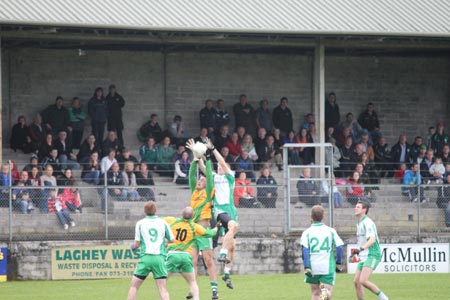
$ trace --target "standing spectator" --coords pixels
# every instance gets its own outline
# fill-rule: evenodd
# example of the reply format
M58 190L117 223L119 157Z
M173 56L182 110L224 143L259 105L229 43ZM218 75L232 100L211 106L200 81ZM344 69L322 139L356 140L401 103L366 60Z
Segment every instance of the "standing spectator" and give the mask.
M94 94L88 103L88 113L91 119L92 133L95 137L97 142L100 143L103 141L104 135L105 125L107 121L108 115L107 103L104 97L103 88L97 87L95 90Z
M61 164L63 170L64 169L68 168L76 170L80 169L80 165L77 161L77 157L72 151L72 146L70 142L68 142L67 137L67 133L64 131L60 131L58 134L58 138L55 142L55 146L58 151L58 158Z
M103 141L102 146L102 153L107 153L109 149L114 149L116 152L116 156L120 155L123 150L123 145L122 145L117 137L116 133L113 131L108 131L108 133L106 139Z
M333 127L336 131L340 122L340 116L339 105L335 102L337 102L336 96L334 92L330 92L328 95L327 100L325 104L325 128Z
M69 210L77 213L81 213L82 209L81 204L81 200L78 188L75 187L77 184L73 176L72 170L68 168L64 171L64 175L57 180L59 186L69 186L64 188L63 188L59 195L61 199Z
M246 177L252 181L253 183L255 180L255 176L254 171L253 160L249 157L249 153L245 150L242 150L240 156L238 156L235 162L236 169L246 173Z
M55 104L47 107L42 113L42 117L47 131L55 135L60 131L65 131L70 133L72 132L72 128L70 125L69 111L63 106L63 98L60 96L56 96Z
M100 176L101 172L100 167L99 156L98 152L93 152L90 156L89 160L83 164L83 168L81 176L83 181L87 183L95 185L99 185L100 181Z
M347 183L348 185L346 189L347 200L350 204L354 205L360 201L364 201L369 203L369 200L366 198L364 189L362 186L362 182L360 179L360 174L358 171L354 171L352 176L348 181Z
M48 213L55 213L59 221L63 226L64 230L69 230L69 225L74 228L75 224L75 223L73 219L70 215L70 213L66 206L65 202L61 199L61 197L56 195L56 189L52 188L49 193L49 197L47 200L48 208Z
M444 132L444 123L440 121L437 125L437 129L436 133L432 135L430 148L434 150L435 155L440 156L441 156L443 146L448 144L450 140L449 136Z
M214 143L216 148L220 151L226 144L226 142L230 140L229 131L229 126L227 125L223 125L220 129L220 131L218 135L217 134Z
M217 135L219 131L223 126L228 125L229 125L230 121L230 117L228 112L227 112L225 108L225 104L223 99L219 99L217 100L216 113L216 119L215 117L216 125L216 135Z
M263 167L261 170L261 175L258 179L256 183L257 187L257 199L264 207L269 208L276 208L276 201L278 196L277 187L277 183L271 174L269 167Z
M176 115L173 120L173 121L169 126L169 131L171 135L174 144L184 144L186 141L186 132L184 123L182 122L182 118L180 115Z
M122 190L123 196L126 200L130 200L134 201L139 199L139 194L137 190L137 185L136 176L134 172L134 163L131 161L127 161L124 166L124 170L122 171L123 185L125 186Z
M173 175L174 166L172 162L172 158L174 153L174 150L172 146L171 147L171 142L170 137L165 137L162 142L157 148L157 171L160 175L165 176L172 177Z
M412 161L415 162L416 162L420 165L425 158L426 156L427 150L428 150L426 145L424 143L420 148L418 157L417 157L416 161Z
M273 164L277 166L279 171L283 171L283 167L282 162L283 164L282 156L279 150L279 149L276 148L274 143L274 139L272 135L268 135L266 138L266 143L262 152L261 155L258 155L258 161L265 164L270 168Z
M237 207L251 208L256 204L254 192L253 188L250 185L250 181L246 177L246 172L242 171L238 171L238 177L235 182L234 195L233 193L234 201L234 205Z
M411 150L410 153L411 159L413 162L417 161L420 151L420 149L423 143L423 140L421 136L416 136L414 140L414 142L411 146Z
M244 127L246 132L254 136L256 131L255 128L256 127L255 120L255 111L253 107L249 104L246 95L243 94L239 96L239 102L233 106L233 110L235 118L235 126L236 128L240 126Z
M399 138L398 142L391 148L391 155L394 169L397 169L400 164L403 163L410 163L410 154L411 148L407 141L406 135L402 134Z
M187 185L188 183L188 179L189 169L191 162L189 158L189 153L186 151L184 151L179 159L175 161L174 167L175 169L174 175L173 182L177 184Z
M269 103L267 99L264 99L260 101L260 106L256 111L256 124L258 129L262 127L263 128L265 128L267 132L271 132L272 130L273 125L272 120L272 114L269 108Z
M122 133L124 126L122 116L122 109L125 105L125 100L121 95L117 93L115 84L111 84L109 87L109 92L105 99L107 106L107 123L108 121L107 127L108 131L115 131L121 145L124 145L123 135Z
M42 125L42 117L38 112L34 118L34 122L29 126L29 136L31 139L31 151L35 152L36 151L40 149L41 145L45 140L46 135L46 131L44 127Z
M309 147L300 147L296 149L298 149L299 155L301 161L304 165L308 165L314 163L314 159L313 152L312 153L313 148ZM299 133L296 138L296 143L307 144L307 143L311 143L313 142L306 128L301 128L300 132Z
M391 163L392 161L390 149L384 137L381 136L378 140L378 143L373 146L374 150L375 160L374 158L375 163L375 167L378 171L379 176L382 177L387 177L392 169Z
M371 139L371 140L376 141L380 135L380 127L377 113L374 109L374 104L370 102L367 105L367 109L359 115L358 122L361 126L361 127L369 131Z
M242 151L241 144L238 138L238 135L235 131L233 134L232 132L231 139L224 145L229 149L229 153L233 159L234 160L239 156Z
M149 186L154 186L154 181L151 173L148 169L148 167L147 163L141 162L139 167L139 171L135 173L136 177L136 181L138 186L137 190L139 194L140 197L145 200L150 200L155 201L155 195L153 191Z
M202 110L201 108L199 115L200 115L200 127L202 128L206 128L208 132L208 136L210 137L214 137L214 132L216 125L216 111L214 107L213 106L213 102L210 98L205 101L205 106Z
M101 153L101 148L97 146L95 136L91 133L83 142L81 145L80 149L77 156L78 160L79 161L83 163L85 161L90 157L92 153L97 152L100 157Z
M158 122L158 115L156 114L151 114L150 119L151 120L143 124L140 128L138 132L138 137L139 141L143 142L147 141L149 137L153 137L156 143L159 143L162 139L162 130Z
M274 109L272 118L274 127L280 129L282 137L286 136L289 131L293 130L293 119L291 110L288 107L288 100L285 96L280 99L280 104L276 107Z
M320 196L320 188L316 183L311 177L311 168L304 168L302 174L297 182L297 189L298 193L299 201L304 203L308 206L313 206L321 203Z
M403 182L404 185L408 185L408 187L404 187L403 190L407 193L408 197L411 202L416 202L418 201L419 193L419 186L422 182L422 177L419 173L419 170L418 163L414 162L412 165L410 170L405 171ZM424 188L420 186L420 198L421 202L427 201L426 200L424 193Z
M74 97L72 100L71 108L69 110L69 116L71 124L73 136L72 140L73 148L78 149L80 148L81 143L83 135L84 127L84 123L87 116L87 115L82 109L80 100L78 97Z
M56 196L56 191L57 181L55 177L54 175L53 177L53 168L51 165L47 165L45 168L43 175L40 178L41 182L41 186L45 187L45 188L42 192L40 201L38 205L39 209L40 209L41 213L47 213L48 211L48 199L50 196L50 192L52 189L55 190L55 194Z
M145 162L148 166L149 170L155 170L157 165L158 157L157 150L155 144L155 140L152 136L147 139L147 143L141 146L139 151L141 159L141 162Z
M427 148L431 148L432 138L433 136L436 132L436 130L434 126L432 126L428 128L428 133L426 141Z
M116 152L115 149L109 149L109 151L105 153L109 154L108 155L103 157L100 164L101 174L106 174L114 163L117 163L117 161L115 157L116 156Z
M25 116L22 115L18 117L18 123L13 126L12 129L11 137L10 142L10 146L14 151L15 152L18 150L24 151L22 152L26 153L30 153L31 151L31 141L32 141L29 135L29 128L26 124L26 120Z

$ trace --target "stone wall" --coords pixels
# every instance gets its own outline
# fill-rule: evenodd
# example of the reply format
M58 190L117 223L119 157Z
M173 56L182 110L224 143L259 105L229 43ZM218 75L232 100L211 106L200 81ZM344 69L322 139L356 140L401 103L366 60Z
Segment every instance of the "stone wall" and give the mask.
M197 135L199 127L198 113L207 98L223 98L229 111L238 98L239 94L246 93L255 108L263 97L269 98L271 107L275 107L282 96L287 96L294 115L296 129L305 114L311 111L312 91L312 56L281 54L189 53L174 53L164 54L156 52L90 51L84 56L79 56L76 50L19 49L3 50L3 126L4 141L8 141L11 126L20 114L26 115L30 121L35 113L54 103L55 98L58 94L65 98L68 106L72 97L79 96L85 105L97 86L106 87L113 82L127 101L124 111L126 144L133 149L138 147L135 132L151 113L159 113L162 126L171 120L176 113L184 117L190 135ZM350 111L357 115L361 112L369 101L374 102L381 120L381 128L392 145L401 131L412 137L417 134L425 135L427 127L439 120L446 121L448 116L447 100L449 96L450 61L447 57L417 56L404 57L386 56L326 56L326 91L336 91L342 117ZM166 66L166 77L163 76L164 61Z

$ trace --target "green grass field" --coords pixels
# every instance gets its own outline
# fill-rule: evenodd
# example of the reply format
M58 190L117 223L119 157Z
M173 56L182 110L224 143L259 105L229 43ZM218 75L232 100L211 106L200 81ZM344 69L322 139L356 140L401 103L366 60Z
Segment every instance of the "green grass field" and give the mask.
M111 279L109 280L51 281L39 281L9 282L0 284L0 300L54 300L58 299L70 300L99 299L112 300L126 300L130 279ZM234 290L227 289L223 284L219 283L220 300L239 300L246 299L269 300L297 300L310 298L309 286L303 282L304 276L300 274L290 274L286 275L253 275L233 276ZM376 274L371 277L392 300L415 300L438 299L450 299L450 274L396 274L382 275ZM333 300L347 300L356 299L352 283L353 275L339 274L333 294ZM187 291L187 285L180 276L175 276L169 279L168 287L172 300L176 299L183 300ZM158 299L154 285L153 280L148 280L138 293L138 300L154 300ZM209 283L207 277L201 276L199 280L201 300L210 299ZM367 293L365 300L378 299L375 295Z

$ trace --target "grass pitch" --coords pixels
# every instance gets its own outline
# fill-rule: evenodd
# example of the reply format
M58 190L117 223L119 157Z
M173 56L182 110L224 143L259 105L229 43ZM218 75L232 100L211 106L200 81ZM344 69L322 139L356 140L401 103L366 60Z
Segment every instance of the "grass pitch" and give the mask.
M0 299L5 300L82 300L89 299L122 300L127 299L127 295L130 279L111 279L105 280L53 281L37 281L9 282L0 284ZM220 279L219 286L220 300L241 300L246 299L269 300L291 300L310 299L310 293L309 286L303 282L304 274L288 274L284 275L254 275L232 276L235 290L228 290ZM371 278L392 300L450 299L450 274L374 274ZM344 274L338 274L333 294L333 300L347 300L356 299L352 281L354 275ZM172 300L176 299L183 300L188 290L187 285L180 276L175 276L169 279L168 288ZM153 281L148 278L137 295L139 300L154 300L158 299ZM210 299L210 293L208 276L200 276L199 281L201 300ZM365 300L378 299L375 295L367 292Z

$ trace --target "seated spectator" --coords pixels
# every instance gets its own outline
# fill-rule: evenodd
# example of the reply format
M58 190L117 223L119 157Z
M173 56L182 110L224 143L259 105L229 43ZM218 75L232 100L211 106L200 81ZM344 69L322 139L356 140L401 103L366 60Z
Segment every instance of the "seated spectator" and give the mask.
M71 143L67 140L67 133L64 131L60 131L58 134L58 138L55 142L55 146L58 151L58 158L64 171L67 167L71 169L76 170L80 169L80 165L77 161L77 157L72 151L72 147Z
M315 123L310 123L309 126L308 133L311 138L311 142L313 143L318 141L318 138L316 134L316 127ZM315 151L314 147L313 149L312 147L313 152ZM314 155L313 156L314 158Z
M343 147L340 148L341 153L341 157L340 164L342 172L342 176L340 177L345 177L350 176L350 175L353 170L354 162L358 160L358 159L357 155L355 151L355 147L353 143L353 138L350 136L348 136Z
M200 127L203 128L207 129L207 135L211 137L214 135L214 131L216 126L216 111L214 107L213 106L213 102L210 98L205 101L205 107L201 109L199 113L200 123Z
M115 149L109 149L108 153L108 155L103 157L101 161L100 166L101 174L106 174L114 163L117 163L117 161L115 157L116 156L116 152Z
M288 163L291 165L299 165L301 164L299 154L298 149L294 147L289 147L288 150ZM284 144L293 144L297 143L295 134L296 133L292 130L288 132L284 140Z
M364 173L366 173L368 178L367 182L364 183L368 184L379 184L379 177L373 161L370 160L368 154L365 152L362 153L360 163L362 164L364 171Z
M41 200L38 205L39 209L40 209L41 213L47 213L48 211L48 201L47 201L50 196L50 190L51 188L55 189L57 186L57 181L55 177L54 175L53 177L53 168L50 164L45 167L43 174L40 178L42 187L46 187L42 190L40 201Z
M379 136L381 135L380 130L380 126L378 116L375 110L374 109L374 104L370 102L367 105L367 109L359 115L358 122L360 124L362 128L367 130L369 132L370 136L370 140L374 141L378 140Z
M173 122L169 124L169 132L170 132L173 143L174 144L183 144L185 143L187 138L186 136L186 132L185 125L182 121L182 117L180 115L176 115L173 120Z
M332 189L333 195L333 202L334 208L339 208L343 207L343 199L341 194L336 184L336 181L334 176L333 175L331 179L333 182L333 191ZM328 203L329 199L330 187L327 180L322 180L322 189L324 196L322 196L322 202L324 203Z
M308 165L314 163L314 159L312 149L313 151L313 148L307 147L299 147L298 149L300 161L303 163L301 164ZM296 138L296 142L299 143L305 144L309 143L313 143L311 137L308 133L307 129L303 128L302 128Z
M72 99L72 103L69 112L69 116L70 122L72 129L72 144L74 149L80 149L81 142L83 135L84 127L84 123L87 115L82 109L80 100L77 96Z
M148 141L148 137L153 137L155 141L155 143L159 143L162 139L162 130L158 122L158 115L156 114L151 114L150 119L151 120L143 124L140 128L138 132L138 137L139 141L143 142Z
M170 137L165 137L162 142L158 145L157 150L157 171L159 175L164 176L172 177L173 176L174 166L172 162L172 158L175 151L171 145L171 142Z
M121 145L119 140L117 137L116 132L112 131L108 131L108 133L106 139L103 141L102 146L102 152L103 154L107 153L109 149L114 149L116 152L116 156L120 155L123 149L123 145Z
M234 197L234 202L236 207L241 207L248 208L253 207L256 203L256 201L253 188L250 185L250 181L246 179L246 174L243 170L238 172L239 173L238 177L235 182Z
M216 116L215 120L216 126L215 130L216 134L217 135L222 127L229 124L230 122L230 118L229 114L226 110L225 108L225 104L223 99L218 99L216 103ZM218 148L217 145L216 146L219 150L219 152L221 148Z
M266 144L261 155L258 155L259 157L258 161L261 163L266 164L270 169L273 165L277 166L279 171L283 170L282 162L283 164L282 156L280 152L280 149L277 149L274 144L274 140L273 136L269 135L268 135L266 139Z
M325 138L325 142L329 142L331 138L332 139L335 139L335 129L332 127L328 127L326 133Z
M315 117L313 113L309 113L304 116L304 120L300 127L299 132L302 129L306 129L308 132L310 129L309 125L315 123Z
M233 132L235 133L232 133L231 138L230 140L226 142L225 146L229 149L229 154L232 158L234 160L239 156L242 151L241 144L239 140L239 136L238 136L237 132Z
M2 165L2 169L0 175L0 186L4 187L0 189L0 207L9 207L10 187L14 185L14 181L10 175L10 167L8 163L3 163Z
M90 134L83 142L80 147L80 149L77 156L78 160L82 163L90 159L91 154L95 152L100 156L101 156L101 148L97 146L96 140L94 135Z
M339 171L340 165L341 153L339 149L336 145L336 142L334 138L329 139L329 143L331 143L332 147L329 147L325 148L325 161L326 165L334 167L333 168L333 170L335 174L340 174L340 169Z
M30 171L28 172L29 176L28 176L30 183L31 186L39 187L41 186L41 182L40 178L42 174L41 173L37 166L32 166ZM40 190L38 190L34 192L38 192Z
M122 187L124 185L123 174L120 170L119 164L115 161L111 166L111 168L107 171L106 180L107 188L104 189L102 194L101 201L101 208L104 210L106 207L106 200L108 196L114 200L125 201L127 198L127 194ZM116 151L111 151L114 152Z
M404 176L403 183L404 185L408 185L407 187L403 187L403 191L408 197L411 202L417 202L419 198L419 186L422 182L422 177L419 173L419 167L418 163L413 163L411 167L411 169L406 171ZM424 189L421 185L420 190L420 201L422 202L426 202L426 199L424 193Z
M304 168L302 174L297 182L297 188L299 199L299 201L305 203L306 205L311 207L315 205L320 204L321 200L320 199L320 191L319 187L316 183L316 181L312 180L311 175L311 168Z
M431 183L431 179L432 177L430 174L429 170L432 165L434 162L434 152L432 149L428 149L425 157L420 164L420 172L423 179L427 184Z
M57 96L54 105L50 105L41 113L42 117L44 126L46 127L46 131L54 135L61 131L71 132L72 128L70 125L70 121L69 114L68 110L64 106L64 101L61 96Z
M422 145L420 148L418 156L416 160L412 162L416 162L420 165L425 158L426 156L427 150L428 150L426 145Z
M362 128L351 112L349 112L348 114L347 112L346 119L341 123L340 128L342 129L347 127L350 129L350 133L354 141L359 141L361 132L362 132Z
M362 201L369 202L365 195L364 189L362 186L362 182L360 179L360 173L356 171L354 171L352 177L347 181L348 185L346 189L346 192L347 200L350 204L355 205L358 201Z
M198 137L194 138L195 143L196 142L199 142L206 143L209 138L208 135L208 129L206 128L201 128L200 131L200 135Z
M442 162L446 165L450 163L450 146L448 145L444 145L442 149Z
M121 170L124 170L124 166L127 161L129 161L133 162L137 169L139 166L139 162L137 158L135 156L131 155L131 153L129 149L123 149L117 160L119 164Z
M122 171L123 185L125 186L122 190L123 197L127 200L133 200L131 201L137 200L140 198L139 194L137 190L137 185L136 176L134 172L134 163L131 161L127 161L124 166L124 170Z
M42 143L45 142L46 133L46 129L42 125L42 117L39 113L35 116L34 121L29 127L29 136L31 140L31 151L34 152L38 151L40 148Z
M182 157L183 152L187 151L190 158L190 151L186 149L184 144L178 144L177 147L177 149L175 150L171 160L174 163Z
M61 196L57 196L56 193L56 189L52 188L49 192L49 197L46 202L48 203L48 208L47 206L48 213L55 213L59 221L63 226L64 230L69 230L69 225L74 228L75 224L75 223L73 219L70 215L70 213L65 203L61 198Z
M341 131L336 134L336 143L339 148L342 148L345 144L346 141L348 137L351 137L353 142L353 136L351 135L351 131L350 127L344 127Z
M430 166L429 171L430 175L433 176L429 179L435 182L437 184L442 184L443 182L443 176L445 172L445 168L440 157L436 157L434 163Z
M438 207L439 208L443 210L445 218L445 221L446 227L450 227L450 174L448 174L444 181L444 185L438 189L438 197L436 203Z
M228 147L224 146L220 152L226 163L229 164L232 169L235 169L235 162L231 156L229 155L229 151ZM213 156L214 168L216 171L217 169L217 160Z
M20 174L17 168L17 165L15 161L13 160L10 161L11 165L11 176L14 181L18 181L20 178Z
M264 152L264 150L266 143L265 138L266 140L267 133L265 129L266 128L259 128L258 130L258 134L256 138L254 140L255 147L258 157Z
M247 133L244 137L243 141L241 143L241 148L243 152L245 150L252 161L256 161L258 158L255 147L253 143L253 138L248 134Z
M39 162L41 162L48 156L49 156L51 150L55 147L52 134L47 134L44 142L42 143L40 148L38 152L38 156Z
M435 155L440 156L441 156L442 152L442 149L444 145L448 145L450 141L450 137L444 132L444 123L440 121L437 125L437 129L435 133L432 135L431 140L430 148L434 150Z
M284 144L284 138L282 138L281 133L281 132L278 128L274 128L272 132L272 134L274 138L274 143L276 147L277 148L281 150L281 149Z
M20 210L22 214L32 214L34 211L34 205L32 200L30 196L32 190L22 187L30 186L30 183L28 179L28 172L22 171L20 175L20 179L18 180L16 186L18 187L13 189L12 198L12 203L13 207Z
M73 212L80 213L82 212L81 198L79 192L78 188L75 187L77 184L73 177L72 170L69 168L64 171L64 175L60 177L57 181L59 186L69 186L59 191L59 197L65 204L68 209Z
M374 153L375 157L374 161L375 163L375 167L378 172L378 175L383 178L388 176L391 170L392 170L392 166L391 164L392 160L391 156L390 149L384 137L380 137L378 140L378 143L374 145Z
M273 127L272 120L272 114L269 108L269 101L266 99L264 99L260 101L260 107L255 111L257 128L265 128L267 132L271 132Z
M48 165L52 166L52 173L56 176L60 176L58 175L62 174L62 166L58 157L58 150L55 148L53 148L50 152L48 156L43 160L42 165L45 170Z
M362 147L362 151L366 153L367 153L368 156L370 161L374 161L375 157L374 151L370 141L369 138L367 131L364 131L361 136L360 143L359 143Z
M240 127L237 127L236 131L238 135L239 142L241 142L241 144L244 138L247 133L245 128L242 126L238 126Z
M139 153L140 153L141 161L147 163L149 170L155 170L157 166L158 156L157 147L156 149L155 142L155 138L151 137L147 139L147 143L142 146L141 147Z
M15 152L18 150L24 151L22 152L26 153L30 153L32 151L31 148L31 139L29 135L29 129L26 123L25 115L24 117L23 115L18 117L18 123L13 126L12 129L11 137L10 142L10 146L14 151Z
M188 179L189 169L191 162L189 158L189 153L186 151L184 151L179 159L175 161L174 167L175 167L173 182L177 184L187 185L189 180Z
M229 126L227 125L223 125L220 129L218 134L216 135L214 143L215 146L218 150L219 152L226 144L226 142L230 140L229 131Z
M90 156L90 160L83 164L83 169L81 175L83 181L87 183L95 185L99 185L100 183L101 170L100 169L99 155L97 152L93 152Z
M150 200L155 201L155 195L152 189L148 187L143 187L146 186L154 186L154 181L151 173L148 169L148 167L147 163L141 161L139 169L140 170L135 173L136 177L136 181L138 186L137 190L139 194L139 195L144 201L148 201Z
M249 153L245 150L242 150L241 154L235 161L235 169L239 170L246 173L246 178L247 178L253 182L255 181L255 176L254 171L253 160L249 157Z
M34 153L30 158L30 163L24 166L23 170L28 172L29 173L34 166L37 167L38 171L41 172L42 170L42 168L38 161L38 159L36 155Z
M396 171L395 170L394 179L399 183L403 183L404 176L407 169L407 167L405 163L402 163Z
M256 183L257 187L257 198L258 202L262 204L266 208L275 208L278 195L277 187L277 183L271 174L269 167L263 167L261 170L261 174Z

